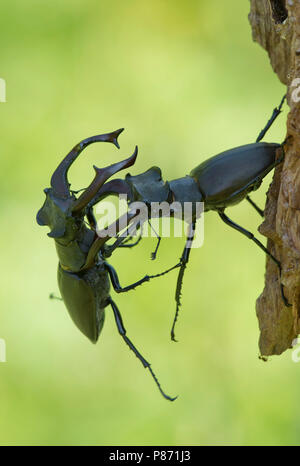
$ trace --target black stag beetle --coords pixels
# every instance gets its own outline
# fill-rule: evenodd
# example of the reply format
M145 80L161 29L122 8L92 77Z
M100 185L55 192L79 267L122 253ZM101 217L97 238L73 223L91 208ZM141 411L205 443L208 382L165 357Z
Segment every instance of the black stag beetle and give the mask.
M110 281L117 293L126 292L153 278L163 275L147 276L129 286L121 287L116 271L105 259L110 256L116 247L130 247L132 244L121 244L131 238L119 237L112 246L105 245L110 236L98 236L96 232L96 222L93 212L92 207L96 202L97 195L106 180L119 171L134 164L137 156L137 146L132 156L120 162L101 169L94 167L96 173L93 181L77 199L74 191L70 190L67 174L70 167L82 151L92 143L101 142L111 142L119 149L118 138L123 129L111 133L100 135L85 139L75 146L63 160L53 174L51 180L51 187L44 190L46 197L44 204L37 214L37 221L39 225L46 225L50 227L49 237L54 239L59 260L58 271L58 284L62 298L72 319L81 332L89 338L95 344L103 327L106 307L111 306L119 333L129 347L145 367L149 370L161 393L165 398L171 401L176 400L164 393L150 365L143 357L127 336L120 312L117 306L110 296ZM117 234L124 223L127 225L136 214L130 213L125 215L124 221L117 220L114 225Z
M284 144L261 142L266 133L280 113L286 96L284 96L278 108L274 109L271 117L257 138L256 142L228 150L210 158L199 165L187 176L168 182L162 181L161 170L157 167L153 167L144 173L136 176L126 175L125 180L115 179L105 183L88 205L89 209L107 195L118 194L127 194L129 203L141 201L150 207L151 203L166 202L170 204L174 202L195 204L199 202L204 202L204 211L216 211L222 220L228 225L241 233L251 240L272 259L277 266L281 278L281 264L261 242L250 232L234 222L224 213L225 209L246 199L263 218L264 213L251 199L248 194L259 188L264 177L284 160ZM180 268L178 276L175 296L176 310L171 331L171 339L175 341L175 327L181 302L181 292L184 273L189 259L191 247L195 234L196 218L193 213L189 225L187 239L182 255L178 263L167 271L161 274L162 275L176 268ZM285 296L283 286L280 279L281 296L285 306L291 306ZM156 257L157 247L152 257ZM184 212L183 206L180 211ZM158 247L160 239L158 236ZM197 209L193 209L194 213Z

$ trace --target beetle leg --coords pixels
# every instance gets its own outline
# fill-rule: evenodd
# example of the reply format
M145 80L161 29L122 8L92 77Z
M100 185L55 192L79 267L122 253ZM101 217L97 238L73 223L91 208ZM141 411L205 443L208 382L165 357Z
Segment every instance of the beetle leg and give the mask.
M128 226L124 234L121 234L117 239L113 245L109 246L110 248L110 255L116 249L120 247L129 248L133 247L139 243L142 238L141 232L137 240L133 243L128 245L127 243L133 238L135 234L141 227L141 222L137 222L132 224Z
M116 241L111 245L105 245L105 246L102 250L102 254L104 258L106 258L110 257L115 250L115 249L124 247L125 248L129 248L133 247L139 243L142 238L142 237L141 233L138 238L134 243L130 244L125 244L128 242L132 239L134 234L140 227L140 222L132 224L126 229L126 230L125 234L123 234L117 237Z
M134 236L129 236L123 243L118 246L120 248L131 248L137 245L141 241L142 237L141 233L138 237L138 239L132 243L128 244L127 244L133 237Z
M260 133L256 140L256 142L260 142L263 138L274 122L281 112L282 107L284 102L286 98L286 94L285 94L282 99L279 106L273 110L272 116L271 117L264 128ZM246 200L255 208L255 209L261 217L264 217L264 211L257 206L247 194Z
M143 364L144 368L148 369L152 376L159 390L163 397L170 401L174 401L177 397L171 397L165 394L161 387L161 386L152 369L150 363L146 360L144 358L141 354L136 348L131 341L126 335L126 330L123 323L122 317L118 308L114 301L110 298L108 302L111 306L114 314L115 320L117 327L119 333L125 342L134 353L141 362Z
M251 198L247 195L246 197L247 201L251 204L261 217L264 217L264 211L257 206Z
M181 263L179 263L163 272L155 275L146 275L141 279L134 283L125 287L121 287L117 273L113 266L104 261L104 265L108 272L110 276L110 277L114 290L118 293L126 292L132 290L146 282L150 281L150 279L160 277L168 273L181 265Z
M281 276L281 264L261 242L250 232L232 221L227 215L225 215L224 211L218 211L220 218L228 225L241 233L258 245L260 249L262 249L273 261L277 266L279 270L280 278ZM281 294L283 302L284 302L285 306L290 307L291 305L288 301L284 294L284 291L282 283L280 283Z
M181 297L181 293L184 273L189 259L191 249L191 245L194 238L195 230L195 223L191 223L189 227L188 237L179 263L180 269L178 276L176 288L175 298L176 304L176 311L171 330L171 338L173 341L177 341L175 338L175 326L178 318L179 310L181 303L180 299Z
M89 250L86 261L84 265L81 270L87 269L93 266L95 262L95 259L100 251L104 247L106 242L112 237L110 233L112 230L118 233L124 229L124 224L128 225L134 218L138 214L134 211L128 212L119 218L112 224L108 228L104 230L104 235L102 235L103 232L98 236L92 244ZM115 243L115 245L119 239L122 242L123 239L121 235Z
M281 109L286 98L286 94L285 94L281 101L281 102L278 108L276 107L273 111L271 118L268 121L266 125L263 129L259 134L256 140L256 142L260 142L263 138L274 122L281 112Z
M156 248L155 248L154 252L151 253L151 259L154 260L156 259L157 252L161 241L161 238L157 232L156 232L151 223L149 219L148 222L148 223L150 227L155 234L157 238L158 241L157 242Z

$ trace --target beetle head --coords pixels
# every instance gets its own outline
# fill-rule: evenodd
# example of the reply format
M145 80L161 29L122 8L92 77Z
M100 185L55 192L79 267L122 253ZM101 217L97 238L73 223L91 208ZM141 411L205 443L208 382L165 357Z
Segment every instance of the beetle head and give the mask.
M75 218L72 222L72 215L71 210L76 196L71 196L65 199L63 199L57 196L53 188L46 188L43 192L47 195L44 203L42 207L38 212L37 217L37 223L42 226L46 225L50 227L50 231L48 234L49 237L54 238L60 238L64 237L67 229L67 224L72 228L70 224L74 223Z
M37 223L42 226L45 225L49 226L51 230L48 234L51 238L62 238L64 237L70 241L75 238L78 231L82 224L82 220L86 212L86 208L90 202L94 199L107 180L117 172L134 164L137 156L137 146L131 157L122 161L101 169L94 166L95 176L92 182L77 199L70 189L70 185L68 181L67 174L70 167L81 152L89 145L95 142L111 142L119 149L119 145L117 139L123 128L111 133L100 135L85 139L75 146L63 160L53 174L51 180L51 187L44 190L46 197L44 204L37 214Z

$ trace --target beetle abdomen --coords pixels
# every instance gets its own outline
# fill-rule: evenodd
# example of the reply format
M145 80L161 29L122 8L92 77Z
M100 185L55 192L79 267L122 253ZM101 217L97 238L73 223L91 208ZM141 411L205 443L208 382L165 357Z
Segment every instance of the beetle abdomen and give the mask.
M101 270L96 266L80 274L80 275L63 270L59 264L58 271L58 283L61 295L67 309L73 321L80 331L94 343L96 343L103 327L105 315L105 308L109 292L110 285L106 271Z
M218 208L238 202L244 198L248 192L256 188L264 177L276 164L275 158L276 151L281 145L273 143L254 143L235 148L221 153L207 160L192 170L190 174L198 184L200 191L204 194L206 204L209 209Z

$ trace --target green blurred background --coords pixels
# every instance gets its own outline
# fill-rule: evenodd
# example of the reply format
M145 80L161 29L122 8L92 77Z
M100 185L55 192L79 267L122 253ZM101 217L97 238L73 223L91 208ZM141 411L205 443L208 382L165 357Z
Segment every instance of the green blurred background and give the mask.
M119 337L110 311L97 346L93 346L73 325L62 303L48 300L49 292L57 292L56 274L57 260L53 243L46 235L48 230L37 225L34 217L44 201L43 188L49 186L50 176L64 155L83 138L125 126L126 132L120 137L121 151L99 145L89 148L72 169L70 176L74 189L84 187L93 176L92 163L101 166L129 155L137 143L140 150L137 162L131 173L140 173L153 165L160 165L166 180L183 176L204 159L223 150L253 141L285 91L270 67L266 53L252 41L248 20L249 4L247 0L188 1L168 0L54 0L50 3L34 0L2 0L0 21L1 77L7 81L7 102L0 104L1 126L1 235L2 255L0 337L7 341L7 362L0 364L0 444L145 445L196 445L299 444L300 413L298 402L300 366L292 362L291 353L262 362L258 358L258 325L255 313L255 301L263 287L265 257L259 249L221 222L215 213L207 213L205 220L205 242L203 248L193 250L185 278L182 310L177 328L178 344L170 343L169 332L174 312L175 273L126 294L114 296L122 312L129 336L150 361L164 389L179 399L171 404L161 397L149 375ZM149 260L156 240L146 238L137 249L117 251L111 261L118 271L122 285L129 284L147 273L156 273L175 263L182 251L184 239L163 240L156 263ZM231 217L255 232L261 220L246 202L230 210ZM285 111L265 140L281 141L285 135ZM270 176L253 198L263 207Z

